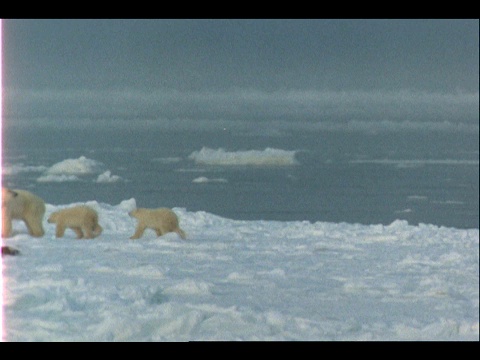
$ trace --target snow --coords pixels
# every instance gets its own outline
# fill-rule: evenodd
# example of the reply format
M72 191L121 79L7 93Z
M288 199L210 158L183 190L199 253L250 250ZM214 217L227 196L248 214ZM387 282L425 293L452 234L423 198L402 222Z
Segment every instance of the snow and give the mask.
M74 232L67 229L64 238L55 239L55 226L44 221L46 235L42 238L30 238L23 223L14 221L14 236L3 240L3 244L21 250L21 255L3 257L4 291L4 340L9 341L176 341L209 340L479 340L479 229L462 230L425 224L413 226L400 219L387 226L298 221L292 222L230 220L203 211L193 212L183 208L173 208L189 238L185 241L172 232L159 238L149 229L140 240L128 240L135 230L135 220L127 215L137 205L134 198L112 205L91 201L84 203L98 210L104 232L95 240L76 240ZM47 205L45 220L51 212L77 204Z

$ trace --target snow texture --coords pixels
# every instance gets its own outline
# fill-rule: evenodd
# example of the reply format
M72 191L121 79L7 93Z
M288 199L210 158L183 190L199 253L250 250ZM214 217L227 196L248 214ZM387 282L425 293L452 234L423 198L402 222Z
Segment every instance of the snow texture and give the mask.
M4 293L4 341L171 341L216 340L479 340L479 229L462 230L422 224L415 227L400 219L387 226L316 222L241 221L228 219L204 212L190 212L183 208L173 208L180 220L180 226L190 235L185 242L172 232L160 238L148 229L140 240L128 240L134 230L136 222L127 215L136 206L135 199L128 199L115 206L91 201L84 203L97 210L104 230L101 236L93 240L76 240L73 231L67 230L64 238L56 239L54 225L45 222L46 235L42 238L30 238L22 222L14 222L14 235L2 243L20 250L20 255L3 257ZM76 204L58 206L47 204L46 218L53 212Z

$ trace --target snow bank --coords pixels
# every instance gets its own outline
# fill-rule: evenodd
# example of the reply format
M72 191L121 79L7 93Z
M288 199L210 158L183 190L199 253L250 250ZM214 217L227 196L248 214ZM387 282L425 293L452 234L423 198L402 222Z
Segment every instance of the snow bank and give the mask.
M195 151L190 154L188 158L199 164L226 166L287 166L298 165L298 162L295 158L296 151L290 151L278 149L268 148L262 151L256 150L228 152L221 148L216 150L204 147L199 151Z
M135 199L128 199L115 206L91 201L84 203L98 210L104 232L95 240L75 240L74 231L67 230L63 239L55 239L55 225L44 222L46 234L43 238L31 238L22 222L14 222L14 236L4 240L4 244L21 250L21 256L3 258L5 341L165 341L222 340L479 340L479 229L462 230L423 224L412 226L405 221L398 220L387 226L297 221L293 222L231 220L201 211L190 212L182 208L173 208L179 217L181 226L189 235L187 242L172 233L159 238L149 229L140 240L129 240L136 223L127 213L137 205ZM52 212L76 204L58 205L47 204L46 217Z

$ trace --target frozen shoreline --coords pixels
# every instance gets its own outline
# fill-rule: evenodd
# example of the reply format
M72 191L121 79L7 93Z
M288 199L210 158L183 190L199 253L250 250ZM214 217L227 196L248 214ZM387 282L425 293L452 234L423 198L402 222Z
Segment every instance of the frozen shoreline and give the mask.
M316 222L241 221L227 219L203 212L190 212L182 208L174 208L188 237L186 242L173 233L157 239L154 233L147 231L141 240L128 240L134 229L134 222L126 212L136 204L131 198L114 206L93 201L85 203L97 209L104 232L95 240L75 240L75 233L67 231L63 239L55 239L53 226L45 224L46 235L39 239L28 236L22 223L14 223L14 237L3 240L3 244L20 249L21 256L3 257L5 341L178 341L203 340L479 340L479 229L463 230L426 225L411 226L405 221L396 221L387 226ZM47 205L47 215L65 206Z

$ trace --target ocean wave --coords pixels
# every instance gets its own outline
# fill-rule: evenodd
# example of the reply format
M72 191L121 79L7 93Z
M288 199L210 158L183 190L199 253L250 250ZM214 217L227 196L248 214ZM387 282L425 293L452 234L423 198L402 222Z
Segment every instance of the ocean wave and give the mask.
M79 177L75 175L59 174L45 174L47 175L43 175L36 179L36 181L41 183L54 182L60 183L61 182L70 182L81 181Z
M190 154L188 158L198 164L208 165L229 166L288 166L299 165L299 162L295 158L296 151L290 151L278 149L268 148L262 151L260 150L254 150L229 152L221 148L215 150L205 147L204 147L199 151L195 151Z

